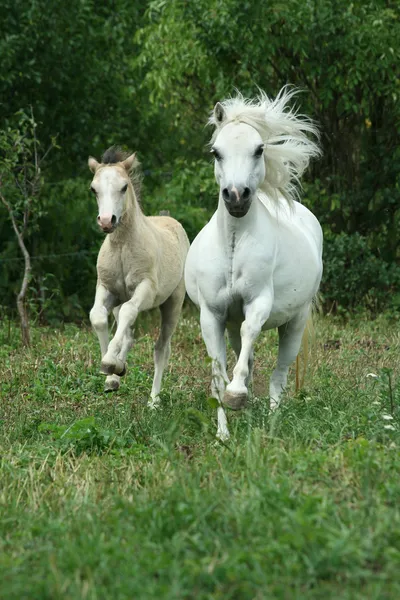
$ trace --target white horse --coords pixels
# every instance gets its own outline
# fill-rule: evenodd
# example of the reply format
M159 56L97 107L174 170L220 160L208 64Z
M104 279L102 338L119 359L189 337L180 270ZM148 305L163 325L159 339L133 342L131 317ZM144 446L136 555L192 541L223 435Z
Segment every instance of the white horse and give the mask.
M98 208L97 222L102 230L108 234L99 252L97 264L97 286L94 305L90 313L91 323L99 338L102 357L101 370L106 376L105 391L118 390L120 378L126 371L125 363L127 354L133 343L132 328L139 313L158 306L161 313L161 327L154 353L155 371L149 405L154 406L158 403L163 371L169 359L171 338L178 321L185 295L184 276L184 265L189 245L188 238L181 224L172 218L165 216L148 217L143 214L137 199L130 173L136 167L135 153L128 157L115 148L110 148L103 156L101 164L90 156L88 164L94 175L90 188L97 198ZM117 322L117 329L110 344L108 338L108 315L112 309Z
M217 435L221 440L230 437L223 405L235 410L245 406L252 374L254 342L262 329L278 328L279 336L278 362L270 381L270 407L275 409L286 385L289 366L297 356L313 300L318 290L322 274L322 231L317 219L308 209L296 201L296 184L312 157L320 154L318 144L308 138L307 134L318 136L316 126L286 106L296 91L285 86L273 102L262 91L256 101L245 100L241 95L216 104L209 122L216 128L211 141L215 164L215 175L220 188L218 208L209 223L201 230L189 250L185 270L185 283L190 298L200 309L200 319L203 338L212 361L212 394L219 402ZM225 328L237 359L232 381L227 378L226 364Z

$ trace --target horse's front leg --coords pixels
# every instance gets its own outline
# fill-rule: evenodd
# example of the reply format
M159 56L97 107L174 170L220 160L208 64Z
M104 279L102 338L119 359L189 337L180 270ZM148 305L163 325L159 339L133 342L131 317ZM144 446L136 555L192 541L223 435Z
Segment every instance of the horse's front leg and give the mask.
M108 345L108 316L111 310L116 304L116 298L100 283L98 283L95 296L95 301L90 313L90 319L92 326L98 337L100 345L102 358L106 354Z
M146 279L141 282L136 288L132 298L128 301L121 305L118 317L118 323L115 335L110 342L106 353L102 360L102 372L108 375L116 374L120 376L124 374L126 370L125 362L127 354L132 344L132 337L131 330L135 322L139 312L150 309L154 304L155 298L154 285L150 280Z
M229 439L229 431L227 425L227 419L222 404L223 397L226 385L229 381L226 370L226 346L224 334L225 324L224 320L218 317L206 306L201 306L200 319L202 334L207 350L208 355L212 360L212 373L211 392L212 396L218 400L219 405L217 411L218 422L217 437L223 441Z
M233 372L233 378L226 389L223 400L224 404L234 410L238 410L245 407L248 396L248 390L247 385L251 376L250 370L253 359L253 345L270 313L272 304L270 297L263 296L258 298L250 304L246 305L244 309L245 317L240 329L241 343L241 347L239 356Z

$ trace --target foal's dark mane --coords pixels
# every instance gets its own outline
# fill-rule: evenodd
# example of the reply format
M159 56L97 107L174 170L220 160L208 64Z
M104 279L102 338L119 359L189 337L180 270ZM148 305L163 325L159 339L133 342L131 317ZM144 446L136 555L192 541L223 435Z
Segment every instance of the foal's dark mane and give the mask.
M112 146L104 152L102 156L101 163L107 165L114 165L118 163L123 161L130 156L131 152L127 151L123 151L119 146ZM129 174L134 190L137 201L140 202L140 197L142 177L142 173L139 167L139 163L136 159L133 167Z

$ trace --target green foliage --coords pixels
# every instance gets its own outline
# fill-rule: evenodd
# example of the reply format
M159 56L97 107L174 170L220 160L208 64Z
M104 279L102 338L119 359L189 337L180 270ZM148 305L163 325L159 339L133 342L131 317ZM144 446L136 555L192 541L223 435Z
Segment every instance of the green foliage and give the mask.
M100 5L92 0L73 0L69 3L54 2L50 11L44 0L28 3L4 1L0 8L1 36L0 113L3 133L15 129L12 116L21 109L28 115L30 105L40 126L40 144L45 149L55 134L62 151L51 154L43 190L43 213L38 221L42 234L26 240L34 256L72 254L74 256L33 260L32 309L42 319L79 319L88 312L94 284L93 260L100 242L86 197L88 153L99 158L106 147L116 142L137 151L145 172L144 211L150 215L166 209L183 223L191 240L216 208L216 189L205 146L212 133L204 126L215 102L239 90L248 96L256 96L258 85L273 97L286 82L299 86L298 109L316 120L322 131L323 159L313 164L304 181L305 201L322 222L331 248L330 233L360 234L365 239L372 257L388 266L382 268L389 279L383 288L391 289L395 263L399 263L400 215L400 126L399 81L396 67L400 58L400 15L398 3L386 0L305 2L301 0L259 2L255 0L196 0L141 0L133 4L127 0ZM19 272L18 253L5 212L0 207L1 271L0 283L1 305L12 306ZM367 297L354 286L343 293L340 304L354 308ZM370 309L388 304L376 286L366 300ZM324 294L329 303L339 294L327 284ZM335 259L328 247L325 260ZM335 265L326 264L326 271L336 270Z
M97 3L93 0L73 0L67 4L59 1L53 3L50 11L46 0L38 0L27 4L19 0L6 0L1 4L0 20L2 24L2 35L0 41L0 54L3 66L0 78L0 95L3 99L0 109L0 120L8 119L14 111L32 105L35 116L42 125L42 139L44 144L56 133L63 152L62 156L54 157L54 170L59 175L68 177L86 167L83 163L89 153L100 153L106 146L116 142L114 136L116 127L120 130L118 142L132 142L132 128L126 129L127 120L136 117L132 81L127 66L128 57L133 51L132 37L145 2L137 2L133 5L127 0L118 0L111 5Z
M209 161L202 159L194 161L181 158L176 160L169 181L163 183L152 192L150 200L144 197L143 203L145 211L154 214L164 209L169 210L171 216L180 221L184 227L191 242L199 231L207 222L216 209L218 202L218 189L215 183L212 166Z
M69 426L49 423L43 423L39 425L38 432L50 434L55 441L58 448L63 451L72 451L76 454L87 453L101 453L110 449L123 448L131 444L133 440L129 440L101 427L93 416L77 420Z
M250 97L257 93L257 84L272 96L288 81L305 91L297 98L301 111L317 119L322 133L323 159L313 166L306 180L308 202L325 227L336 233L360 234L367 237L372 252L389 263L399 260L400 219L399 146L400 123L398 78L395 66L400 58L400 17L397 4L379 0L349 3L344 0L333 3L328 0L316 3L293 0L283 3L278 0L266 3L210 0L200 0L195 3L174 0L170 2L154 1L149 3L146 25L137 32L137 39L142 49L136 60L143 73L143 82L153 103L164 103L168 116L173 112L183 138L188 139L188 151L196 153L205 141L200 122L204 122L215 101L230 95L235 87ZM352 296L351 303L355 306L360 296ZM194 124L198 134L193 134Z
M355 309L360 306L367 307L375 313L380 311L385 307L389 307L395 310L400 310L400 267L396 264L387 262L381 258L377 258L370 248L367 239L356 233L351 235L343 233L335 236L331 235L325 236L323 288L324 301L328 306L343 309Z

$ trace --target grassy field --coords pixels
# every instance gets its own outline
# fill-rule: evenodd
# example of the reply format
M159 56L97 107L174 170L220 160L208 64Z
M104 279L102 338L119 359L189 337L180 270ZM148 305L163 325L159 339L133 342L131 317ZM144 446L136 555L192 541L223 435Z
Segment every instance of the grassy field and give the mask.
M170 367L165 377L161 408L155 412L146 407L152 379L152 347L155 331L148 316L137 330L137 342L130 355L130 367L119 393L103 394L104 377L99 372L99 349L93 333L86 327L37 328L32 331L34 345L27 352L19 346L19 330L9 322L0 325L1 400L0 409L0 595L2 599L239 599L400 599L400 338L398 324L385 317L345 324L331 317L317 318L317 340L304 391L293 393L294 373L286 399L273 416L269 413L265 389L276 354L277 336L267 333L257 344L253 400L245 412L228 414L231 438L225 446L215 440L216 412L208 403L210 371L196 316L187 309L175 337Z

